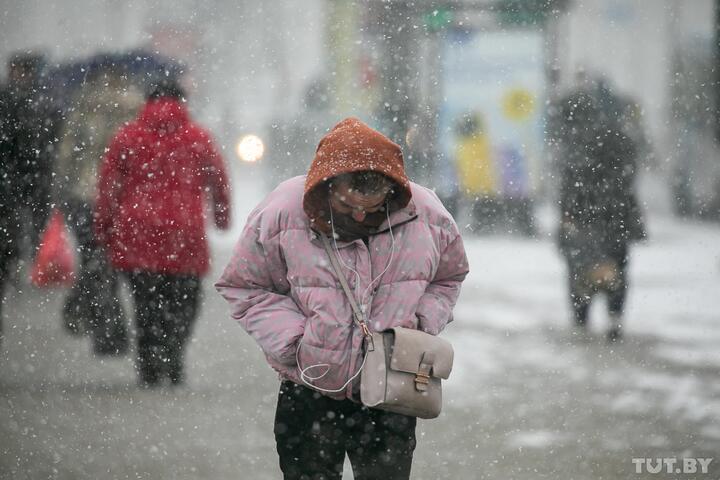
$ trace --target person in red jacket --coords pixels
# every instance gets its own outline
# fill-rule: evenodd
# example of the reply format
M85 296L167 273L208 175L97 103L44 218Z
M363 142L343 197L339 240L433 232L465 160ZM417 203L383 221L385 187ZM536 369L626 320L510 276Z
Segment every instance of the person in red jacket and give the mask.
M205 225L206 200L210 200L216 227L226 230L229 222L229 189L223 161L209 134L190 119L185 103L185 93L175 81L163 81L149 96L137 119L123 127L111 141L100 171L94 226L99 243L104 246L112 264L115 268L128 274L134 299L138 347L137 368L141 385L150 386L158 384L167 376L172 384L183 383L183 351L199 309L201 278L209 269L209 256Z

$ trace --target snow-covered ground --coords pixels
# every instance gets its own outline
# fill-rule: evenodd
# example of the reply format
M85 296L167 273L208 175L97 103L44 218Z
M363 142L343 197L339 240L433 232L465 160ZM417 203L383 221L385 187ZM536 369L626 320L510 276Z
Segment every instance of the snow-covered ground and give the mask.
M632 249L625 343L608 345L603 335L606 322L601 303L591 313L591 336L577 336L570 326L563 264L549 236L532 239L496 236L466 238L471 269L452 323L445 332L456 348L455 368L445 390L445 409L440 419L420 423L413 479L551 479L644 478L634 472L633 457L716 457L707 478L720 478L720 313L716 302L720 293L720 226L680 221L658 213L649 217L650 242ZM278 384L254 343L229 319L226 306L210 286L228 257L242 222L237 222L230 233L212 235L216 265L205 286L205 302L188 355L188 385L180 389L144 391L135 387L132 358L98 360L92 356L87 340L68 336L62 329L59 314L63 292L10 288L4 310L6 335L0 353L0 479L97 479L101 478L188 479L280 479L271 429ZM246 192L237 217L243 218L255 202L254 193Z
M444 457L451 465L482 466L486 474L474 478L636 478L632 457L718 457L720 446L720 314L715 300L720 292L720 227L655 216L649 217L650 241L631 250L630 287L626 320L626 342L609 346L603 335L608 321L601 301L591 311L591 336L580 336L571 328L564 267L552 241L496 237L468 239L467 246L472 268L456 311L456 321L447 331L456 349L456 363L445 397L459 412L458 421L464 432L435 432L434 452L447 448L452 453ZM446 435L465 448L453 448ZM720 467L709 470L718 478Z

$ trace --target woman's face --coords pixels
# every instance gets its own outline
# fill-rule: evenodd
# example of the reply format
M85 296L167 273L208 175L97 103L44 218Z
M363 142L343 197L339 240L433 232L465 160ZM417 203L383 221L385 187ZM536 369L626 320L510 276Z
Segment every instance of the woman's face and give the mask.
M381 210L385 207L387 197L390 190L389 186L382 191L374 194L365 195L351 188L349 183L345 182L333 184L330 190L330 204L333 211L343 215L349 216L358 223L362 223L368 214L377 212Z

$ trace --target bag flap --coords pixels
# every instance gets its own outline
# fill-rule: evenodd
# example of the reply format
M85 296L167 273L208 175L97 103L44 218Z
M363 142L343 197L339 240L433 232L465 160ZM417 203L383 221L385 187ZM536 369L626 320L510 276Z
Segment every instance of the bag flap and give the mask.
M394 340L391 354L390 368L393 370L416 374L425 352L433 353L433 358L431 376L438 378L447 379L451 373L454 352L450 343L443 339L418 330L398 327L386 330L394 332Z

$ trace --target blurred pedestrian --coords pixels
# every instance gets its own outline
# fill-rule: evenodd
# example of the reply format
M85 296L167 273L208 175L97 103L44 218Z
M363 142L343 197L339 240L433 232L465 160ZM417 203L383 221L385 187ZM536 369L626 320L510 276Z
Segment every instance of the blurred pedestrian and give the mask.
M18 253L19 230L20 226L15 218L16 201L14 193L16 186L16 171L14 163L15 133L16 124L13 120L11 113L11 105L12 99L8 86L3 85L0 91L0 178L2 178L2 187L0 191L0 341L3 335L3 322L2 309L6 284L11 277L11 273L14 261Z
M559 108L560 117L557 129L560 157L560 198L561 220L559 234L559 246L568 264L570 298L576 326L586 329L591 302L598 292L606 295L610 324L607 334L611 342L621 338L623 322L622 318L627 292L628 249L631 242L645 238L646 234L635 191L635 180L638 145L624 130L625 109L633 105L601 84L602 88L580 88L562 99Z
M358 120L350 118L338 123L321 141L307 175L284 181L251 213L231 260L215 287L230 302L231 314L259 344L272 368L280 374L281 382L274 429L281 468L285 479L315 478L340 479L346 452L356 478L408 479L415 445L416 418L365 407L359 400L359 372L363 357L363 333L353 325L351 305L340 287L320 237L327 235L347 271L348 283L355 292L372 330L380 331L397 326L419 329L437 336L452 319L452 311L469 267L457 225L433 192L407 180L400 147Z
M45 72L45 57L41 54L28 51L13 54L8 62L8 81L0 92L0 176L2 183L0 194L0 298L4 292L5 284L13 275L13 266L23 253L32 258L39 243L40 234L48 218L50 207L50 185L56 135L62 120L48 93L42 77ZM25 236L29 236L30 242L22 241ZM22 247L29 244L27 251L22 251Z
M288 116L285 109L280 117L273 120L268 135L270 146L267 159L264 163L266 169L265 178L270 190L274 189L280 182L288 178L304 174L308 168L318 141L332 126L334 122L333 118L330 87L326 80L319 78L309 83L306 87L300 108L294 115Z
M455 160L461 191L464 197L464 202L470 207L473 225L479 230L493 229L500 215L501 206L498 197L498 179L489 139L486 132L482 116L479 112L467 112L458 119L455 126Z
M229 221L229 191L223 160L207 132L192 121L185 105L185 93L175 80L166 80L154 89L136 119L121 129L111 142L100 171L98 198L95 211L95 230L98 242L105 247L115 268L128 274L134 299L137 336L137 368L141 385L152 386L159 384L167 376L173 385L183 383L183 354L200 306L201 278L209 268L209 257L205 226L205 201L210 200L216 227L226 229Z
M93 229L93 212L96 196L98 169L110 141L121 126L134 118L144 101L141 90L130 82L128 76L111 64L105 64L89 73L84 83L75 94L60 137L54 182L54 191L57 202L64 211L69 225L73 230L78 242L80 258L79 274L64 303L63 316L65 325L73 334L88 329L92 335L94 351L99 354L120 354L127 350L127 330L125 316L119 298L119 284L117 275L107 261L104 253L95 240Z

